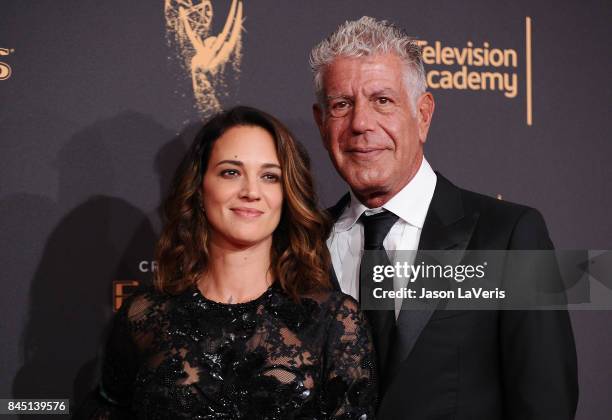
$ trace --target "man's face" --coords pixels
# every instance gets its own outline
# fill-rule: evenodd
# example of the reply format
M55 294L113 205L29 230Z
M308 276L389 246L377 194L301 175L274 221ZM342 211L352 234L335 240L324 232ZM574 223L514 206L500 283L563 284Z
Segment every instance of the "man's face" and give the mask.
M405 82L403 62L394 54L383 54L356 58L350 57L337 57L325 70L323 79L326 102L325 109L315 104L314 112L324 143L337 170L360 200L369 207L380 207L406 185L416 173L422 161L424 144L434 108L433 97L427 92L418 99L415 114Z

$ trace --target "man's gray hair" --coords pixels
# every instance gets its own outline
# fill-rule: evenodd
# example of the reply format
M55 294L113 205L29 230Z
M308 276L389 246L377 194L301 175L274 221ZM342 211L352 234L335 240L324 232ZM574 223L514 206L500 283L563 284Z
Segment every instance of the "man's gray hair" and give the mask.
M332 63L334 59L341 56L350 57L360 57L378 54L394 54L402 60L406 67L404 81L405 85L409 92L413 108L415 108L417 100L426 89L426 79L420 47L413 38L409 36L402 30L385 20L379 21L371 17L365 16L355 21L347 21L328 37L313 48L310 54L310 63L313 74L316 97L320 105L324 107L326 102L323 81L323 77L326 67ZM416 108L411 111L416 112Z

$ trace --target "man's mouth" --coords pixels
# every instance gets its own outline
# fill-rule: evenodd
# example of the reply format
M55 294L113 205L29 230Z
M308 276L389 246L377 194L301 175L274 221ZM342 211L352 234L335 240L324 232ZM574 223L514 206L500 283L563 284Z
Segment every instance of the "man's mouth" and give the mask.
M382 148L352 148L345 151L350 154L354 157L360 159L369 159L378 157L381 154L388 149Z

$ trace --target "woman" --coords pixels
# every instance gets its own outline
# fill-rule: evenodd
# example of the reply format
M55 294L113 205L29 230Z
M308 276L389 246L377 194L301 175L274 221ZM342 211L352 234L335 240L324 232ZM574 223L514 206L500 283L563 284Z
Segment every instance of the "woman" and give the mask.
M271 419L372 418L375 402L372 343L363 317L353 299L332 289L329 278L330 260L325 243L329 223L317 206L306 155L298 147L286 128L278 120L254 108L238 107L213 117L201 130L177 173L172 191L165 205L166 225L157 246L158 267L154 290L141 290L130 297L117 314L107 348L98 400L79 412L89 418L130 418Z

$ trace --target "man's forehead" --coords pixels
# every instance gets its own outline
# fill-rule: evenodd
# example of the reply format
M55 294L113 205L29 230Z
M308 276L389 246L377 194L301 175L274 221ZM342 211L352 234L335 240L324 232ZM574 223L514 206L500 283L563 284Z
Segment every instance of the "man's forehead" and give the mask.
M375 53L366 55L352 56L342 55L338 56L331 61L329 65L362 65L366 66L385 65L401 65L402 61L398 55L393 53Z
M324 73L324 82L329 85L341 84L344 82L349 82L356 79L360 82L365 82L379 80L387 80L391 81L399 79L403 70L402 62L397 56L390 54L379 54L361 57L338 57L327 66Z
M402 77L402 64L397 56L389 54L378 54L369 56L357 57L338 57L329 65L325 72L324 79L324 83L328 94L333 94L333 91L350 89L353 90L364 90L370 93L382 90L396 91L400 88Z

